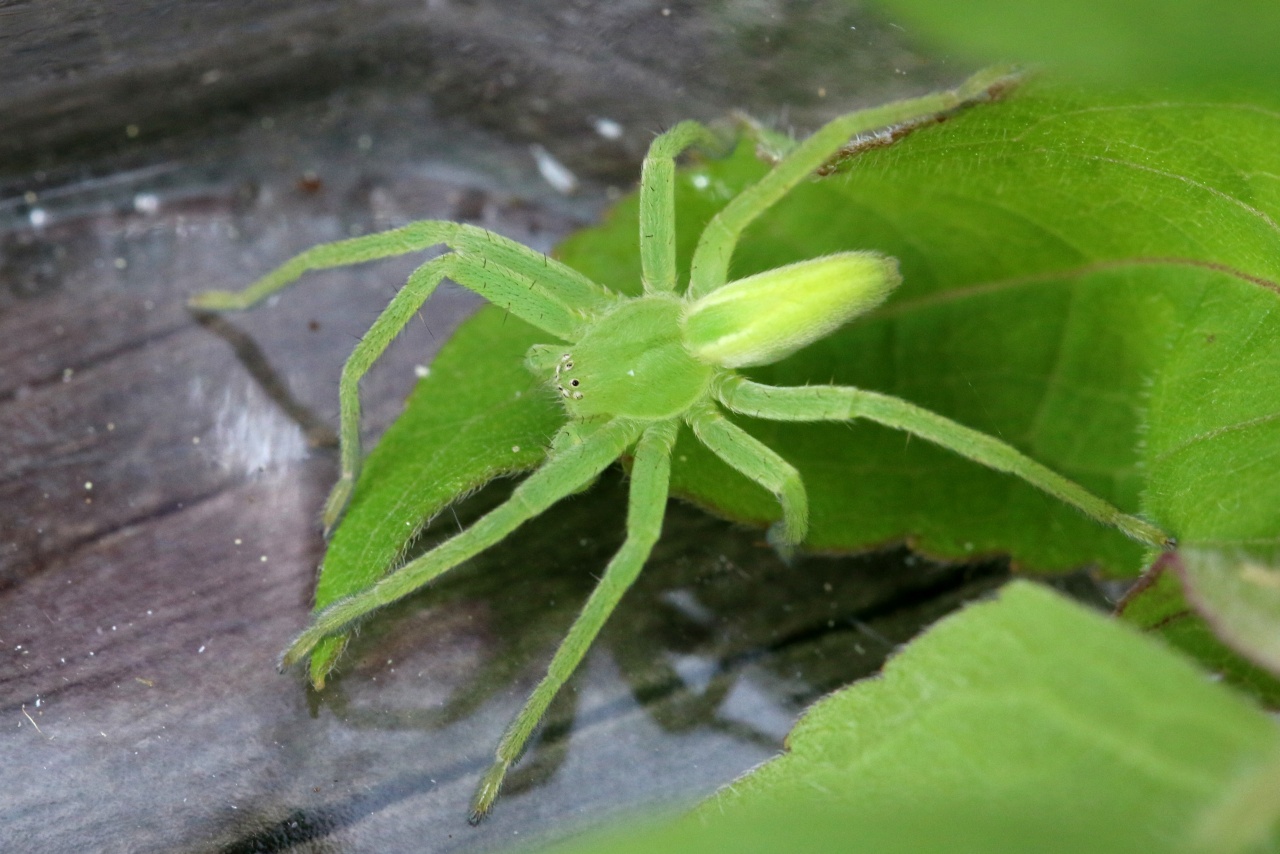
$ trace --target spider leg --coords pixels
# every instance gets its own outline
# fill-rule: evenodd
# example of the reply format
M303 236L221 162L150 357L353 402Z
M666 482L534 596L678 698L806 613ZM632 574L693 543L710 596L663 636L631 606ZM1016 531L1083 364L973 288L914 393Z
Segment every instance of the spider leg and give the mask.
M699 440L730 466L775 495L781 505L783 516L781 527L776 533L782 546L796 545L806 537L808 525L808 504L806 491L798 471L767 446L727 419L713 405L707 404L691 411L685 418Z
M799 183L812 174L856 135L894 126L918 123L986 97L1013 79L1008 69L987 69L972 76L955 89L899 101L837 117L795 147L761 180L738 195L711 220L703 231L693 256L688 297L695 300L727 283L729 264L738 240L745 228Z
M607 619L638 575L660 534L668 493L671 452L675 442L677 421L665 421L648 427L639 441L632 469L626 540L609 564L583 609L554 655L547 672L504 734L497 748L494 762L482 778L472 802L471 823L476 824L488 813L498 795L509 767L520 757L525 745L553 699L577 667Z
M421 251L443 244L460 255L487 259L535 282L548 298L581 311L596 311L609 307L617 297L581 274L537 251L487 230L474 226L439 220L424 220L386 231L315 246L299 254L242 291L208 291L193 296L188 303L192 308L215 311L247 309L287 287L309 271L345 266Z
M644 289L647 294L675 291L677 274L676 265L674 188L675 158L690 146L699 145L714 149L721 147L719 140L709 129L695 121L682 121L653 140L642 167L639 198L640 252Z
M281 669L299 662L324 638L349 631L354 623L370 612L405 596L504 538L517 527L595 478L638 439L644 427L641 423L625 419L615 419L587 435L575 444L563 446L514 490L510 498L466 529L357 594L335 602L313 616L311 623L287 648L281 658Z
M359 472L362 457L359 436L361 410L358 383L395 337L411 320L443 278L448 277L514 314L559 337L573 338L580 324L564 307L541 294L523 277L501 266L454 253L437 257L417 268L357 344L343 368L339 384L340 427L339 432L341 473L325 503L323 522L326 532L332 529L346 505Z
M1152 547L1164 549L1174 546L1174 539L1152 524L1123 512L1075 483L1023 454L1002 441L896 397L850 387L826 386L798 387L774 387L755 383L733 374L720 381L716 390L716 398L730 410L759 418L784 421L838 421L863 418L916 435L993 469L1015 475L1047 493L1077 508L1097 521L1116 528L1134 540Z

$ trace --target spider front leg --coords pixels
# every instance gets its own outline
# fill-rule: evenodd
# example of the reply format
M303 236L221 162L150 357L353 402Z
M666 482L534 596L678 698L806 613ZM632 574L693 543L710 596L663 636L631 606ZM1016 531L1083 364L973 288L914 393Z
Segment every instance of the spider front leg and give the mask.
M579 443L564 446L516 488L509 499L477 521L473 525L355 595L336 601L313 616L311 623L282 654L280 666L284 669L300 661L324 638L348 632L353 624L369 613L418 589L459 564L503 539L522 523L543 512L560 499L578 490L595 478L637 440L644 428L641 423L625 419L615 419L584 436Z
M792 387L771 387L728 374L719 379L715 392L717 399L730 410L762 419L782 421L839 421L863 418L916 435L993 469L1015 475L1047 493L1077 508L1097 521L1116 528L1131 538L1152 548L1165 549L1175 546L1174 539L1154 525L1121 511L1077 484L1039 463L1002 441L896 397L850 387L826 386Z
M694 144L713 149L720 149L720 140L708 129L696 121L683 121L659 136L652 142L642 167L639 198L639 242L643 283L646 294L672 292L676 289L677 272L676 267L674 188L675 158Z
M445 255L426 263L415 270L405 284L362 337L345 363L339 380L339 430L340 474L325 502L322 519L326 536L332 530L346 506L354 486L362 460L360 440L361 405L359 395L359 382L395 337L408 323L430 296L442 279L454 272L457 256Z
M426 220L403 229L318 247L299 256L240 293L208 292L193 298L192 305L202 308L239 308L250 306L289 285L308 270L358 262L433 245L446 239L459 249L421 265L361 339L344 366L339 383L340 430L340 474L325 503L322 520L326 533L332 530L347 505L361 466L359 381L431 295L441 280L447 277L533 325L565 341L575 341L584 323L596 310L612 303L612 298L588 280L532 250L474 227ZM577 306L573 300L585 297L585 306Z
M856 135L890 127L917 124L1000 92L1018 78L1008 69L994 68L979 72L954 89L851 113L832 120L795 147L760 181L741 192L708 223L699 240L692 261L688 295L692 300L701 297L726 284L732 254L743 231L757 218L803 180L814 173Z
M451 252L418 268L361 340L344 366L339 385L341 474L326 502L323 519L325 530L329 531L339 518L352 492L361 463L359 381L394 338L410 321L443 277L449 278L533 325L566 341L577 340L583 320L561 302L549 298L536 288L536 281L486 259Z
M470 822L475 825L488 813L499 793L508 770L521 754L528 740L554 698L578 666L607 619L638 575L660 534L669 489L670 459L676 436L677 421L666 421L647 428L638 444L632 469L625 542L610 562L583 609L554 655L546 674L507 729L497 748L494 762L482 778L473 799Z
M193 309L209 311L243 310L252 307L293 284L307 272L353 265L426 250L441 244L460 254L487 259L540 284L537 288L550 299L584 311L605 309L617 298L578 272L543 254L502 236L475 226L440 220L422 220L386 231L315 246L301 253L241 291L207 291L192 296L188 304Z

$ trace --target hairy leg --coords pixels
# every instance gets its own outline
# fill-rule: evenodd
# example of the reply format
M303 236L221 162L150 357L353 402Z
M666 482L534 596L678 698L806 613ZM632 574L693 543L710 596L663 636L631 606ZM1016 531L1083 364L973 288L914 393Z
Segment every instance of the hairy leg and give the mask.
M359 433L361 414L358 383L395 337L410 321L444 277L448 277L516 315L554 334L568 336L576 331L576 320L558 303L546 299L524 278L504 267L451 253L431 260L416 270L359 341L344 366L339 383L340 427L339 431L341 472L324 506L323 523L327 533L336 524L352 492L362 461Z
M339 380L339 432L340 474L324 505L323 524L326 535L332 530L345 508L358 475L362 460L360 437L361 406L359 395L359 381L430 296L440 281L449 274L453 265L453 255L444 255L417 268L358 342L345 363Z
M337 601L313 616L312 622L291 644L281 657L281 669L299 662L324 638L348 631L356 621L372 611L405 596L506 537L514 529L597 476L624 452L641 435L643 424L618 418L595 431L581 441L554 454L515 489L510 498L463 531L357 594Z
M708 404L691 411L686 420L699 440L730 466L774 494L781 505L783 514L782 527L779 533L782 546L799 544L804 538L808 527L808 507L807 496L798 471L768 447L726 418L712 405Z
M711 131L696 121L684 121L657 137L650 146L643 165L640 186L639 216L642 277L646 294L675 291L677 274L676 266L674 188L675 158L690 146L699 145L714 149L721 147L719 141Z
M893 126L916 123L986 97L993 91L1015 79L1007 69L989 69L977 73L954 89L855 112L834 119L794 148L761 180L738 195L708 223L702 234L693 257L688 295L694 299L704 296L727 282L728 267L738 240L744 229L800 182L812 174L855 135Z
M1154 525L1127 514L1000 440L898 398L856 388L831 386L793 387L773 387L752 382L736 376L730 376L720 381L715 393L721 403L732 411L771 420L794 421L846 420L863 418L914 434L991 468L1017 476L1049 494L1076 507L1099 522L1115 527L1134 540L1156 548L1168 548L1174 544L1173 539Z
M538 283L549 298L575 310L594 311L609 307L617 298L590 280L563 264L523 245L478 227L446 221L423 220L383 232L320 245L303 252L240 292L208 291L193 296L188 303L192 308L214 311L247 309L287 287L309 271L345 266L426 250L443 243L459 255L488 260Z
M547 673L506 731L497 748L495 761L483 777L473 799L471 824L478 823L488 812L497 797L509 767L519 758L529 738L553 699L577 667L607 619L638 575L660 534L668 493L671 452L675 442L677 421L657 423L646 430L639 442L632 470L626 541L608 565L602 577L550 663Z

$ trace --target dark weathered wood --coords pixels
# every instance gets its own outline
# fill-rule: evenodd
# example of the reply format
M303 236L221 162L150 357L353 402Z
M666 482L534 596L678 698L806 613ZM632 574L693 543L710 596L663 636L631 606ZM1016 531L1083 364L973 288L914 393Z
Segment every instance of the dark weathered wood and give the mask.
M311 582L322 548L317 514L335 472L331 435L340 362L410 269L412 259L317 275L274 305L223 319L195 318L182 304L199 289L239 287L305 246L418 218L468 218L542 249L603 210L607 188L588 179L577 199L558 198L538 176L526 144L541 139L587 176L633 176L651 133L677 119L747 106L765 114L795 106L830 114L892 77L897 48L882 47L877 82L859 81L843 4L759 7L735 21L713 20L685 5L581 4L385 3L114 4L110 17L73 2L0 6L0 136L10 154L0 185L0 722L1 811L6 851L480 850L572 828L636 804L699 796L777 751L796 712L819 694L869 672L924 622L1000 580L1003 570L930 567L899 551L867 559L778 561L758 536L675 502L655 557L551 717L490 822L475 830L464 823L470 791L508 717L518 708L618 540L626 494L616 473L369 627L354 645L345 672L319 697L273 668L278 650L307 620ZM395 417L415 375L476 300L446 286L364 384L369 439ZM597 136L591 122L604 116L624 123L620 142ZM486 490L457 510L464 522L496 495Z
M713 119L734 108L809 125L856 100L873 103L908 87L929 88L947 76L898 44L902 31L839 0L781 0L707 8L698 4L619 0L525 3L394 0L187 0L180 4L141 0L115 0L109 8L71 0L0 4L0 159L29 168L48 169L66 156L128 150L134 140L181 140L189 147L213 124L226 126L229 114L255 113L360 84L421 94L446 115L457 115L510 138L556 142L556 152L577 169L627 182L652 133L685 118ZM605 139L591 130L597 118L615 119L626 131L620 140Z

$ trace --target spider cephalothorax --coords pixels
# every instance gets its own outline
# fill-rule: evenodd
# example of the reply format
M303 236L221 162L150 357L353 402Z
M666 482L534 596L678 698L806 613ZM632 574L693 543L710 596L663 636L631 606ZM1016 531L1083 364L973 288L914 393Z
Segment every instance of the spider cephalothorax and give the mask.
M680 322L685 306L682 300L670 294L619 300L592 318L580 337L566 348L562 345L536 345L525 360L535 374L545 377L547 361L554 365L551 379L572 419L626 417L647 420L675 417L705 393L712 374L712 366L696 361L681 340Z
M865 418L912 433L1000 471L1010 472L1153 548L1171 543L1159 528L1122 512L1003 442L897 398L857 388L835 386L771 387L746 380L735 369L776 362L880 303L899 282L896 261L872 252L845 252L789 265L730 282L727 273L734 247L746 227L798 183L815 173L856 134L921 123L1008 88L1008 75L986 71L956 89L839 117L796 146L760 181L731 200L706 226L692 258L688 287L678 292L674 231L674 158L691 145L716 142L698 123L684 122L655 139L643 166L640 190L640 252L644 294L633 298L613 293L553 259L477 227L431 220L311 249L241 293L209 292L195 297L193 306L217 310L248 307L286 286L307 270L354 263L446 244L450 251L419 266L355 349L340 378L342 474L324 507L326 528L339 520L360 468L358 381L445 276L546 332L549 343L531 347L525 361L561 398L569 420L552 441L543 464L516 487L510 499L458 534L357 594L323 608L283 655L283 666L298 662L327 637L342 634L367 613L404 596L497 542L563 497L582 489L623 454L633 456L626 538L526 705L509 727L474 798L472 820L483 818L537 723L643 565L659 535L669 486L671 452L681 423L722 460L775 495L782 513L771 539L786 548L803 542L808 524L807 497L798 470L727 417L727 413L784 421L832 421Z

